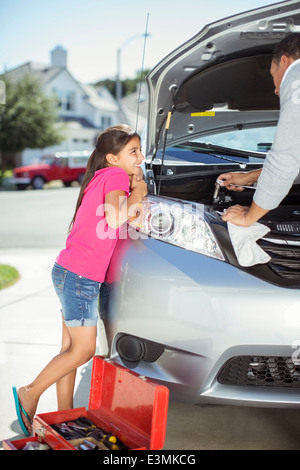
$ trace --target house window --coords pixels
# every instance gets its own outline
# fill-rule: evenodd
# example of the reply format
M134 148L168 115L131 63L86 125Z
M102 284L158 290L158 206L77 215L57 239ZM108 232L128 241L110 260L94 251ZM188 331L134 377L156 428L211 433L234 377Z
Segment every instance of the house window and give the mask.
M75 106L74 105L74 92L61 90L55 90L55 93L58 99L58 104L59 108L63 111L74 111Z
M89 144L89 139L85 138L79 139L81 138L73 138L73 143L77 144L81 143L85 144Z
M102 115L101 117L101 121L100 126L101 130L104 130L112 125L111 123L112 121L111 122L111 117L109 116Z

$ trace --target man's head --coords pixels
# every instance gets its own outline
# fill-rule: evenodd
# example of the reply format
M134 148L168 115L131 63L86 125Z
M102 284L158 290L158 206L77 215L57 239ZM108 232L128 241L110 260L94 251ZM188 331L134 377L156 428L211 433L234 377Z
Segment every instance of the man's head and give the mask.
M279 95L280 84L287 69L294 61L300 58L300 33L292 33L286 37L276 45L274 49L270 72L273 78L274 83L275 87L275 94Z

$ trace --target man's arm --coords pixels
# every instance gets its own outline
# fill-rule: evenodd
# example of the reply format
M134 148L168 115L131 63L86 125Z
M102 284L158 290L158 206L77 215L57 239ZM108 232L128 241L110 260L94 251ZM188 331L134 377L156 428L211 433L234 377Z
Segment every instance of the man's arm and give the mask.
M258 183L254 196L253 202L250 208L245 208L241 206L231 206L222 217L224 221L229 221L237 225L248 226L257 221L269 211L276 208L288 193L295 179L299 173L300 165L300 103L295 98L295 92L300 85L300 61L287 76L283 85L280 89L280 116L273 145L266 158L264 166L258 179Z

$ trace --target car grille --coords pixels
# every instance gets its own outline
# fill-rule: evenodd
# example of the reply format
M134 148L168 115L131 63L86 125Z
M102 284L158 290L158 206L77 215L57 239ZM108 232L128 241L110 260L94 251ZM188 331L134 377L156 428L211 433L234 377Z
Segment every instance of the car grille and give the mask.
M272 228L271 233L266 235L264 239L261 239L258 243L261 247L271 258L268 264L269 268L280 277L289 281L300 282L300 239L297 231L300 231L300 226L293 224L276 224L276 231Z
M292 222L290 223L279 223L273 224L276 231L286 233L296 234L300 233L300 224L297 222Z
M300 388L300 362L293 361L291 357L265 356L236 356L227 361L218 376L218 382L224 385L243 385L275 387L285 387Z

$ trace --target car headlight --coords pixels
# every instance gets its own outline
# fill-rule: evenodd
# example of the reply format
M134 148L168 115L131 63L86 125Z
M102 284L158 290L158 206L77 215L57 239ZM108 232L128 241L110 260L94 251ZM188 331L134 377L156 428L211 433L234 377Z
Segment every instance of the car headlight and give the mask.
M202 204L190 203L185 203L178 201L155 196L146 196L140 203L135 217L129 218L129 225L141 233L149 237L161 240L168 243L224 261L224 256L212 231L210 225L206 222L204 214L204 207Z
M14 173L14 176L17 178L24 177L28 177L29 175L29 173L27 172L16 172L18 173Z

